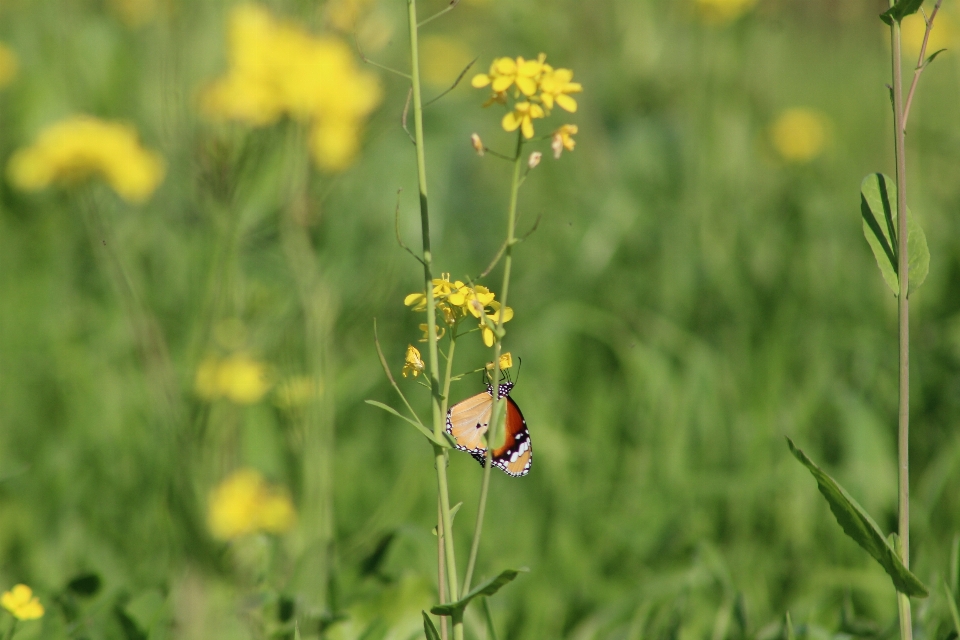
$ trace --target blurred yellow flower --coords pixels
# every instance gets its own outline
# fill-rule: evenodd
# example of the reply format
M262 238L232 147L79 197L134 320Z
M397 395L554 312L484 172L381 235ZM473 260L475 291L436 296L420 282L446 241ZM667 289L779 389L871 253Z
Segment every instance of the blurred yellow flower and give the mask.
M530 139L534 134L533 119L542 118L546 115L541 105L529 102L519 102L514 105L514 110L506 114L502 120L502 126L505 131L510 132L515 131L520 128L525 138Z
M260 401L270 388L267 372L265 365L245 354L239 353L223 359L212 356L205 359L198 368L195 378L195 390L198 396L207 400L214 400L225 398L237 404L252 404Z
M489 74L476 74L472 80L472 87L481 88L490 85L494 93L498 94L506 91L515 84L522 94L529 97L535 94L538 88L539 78L543 70L546 55L541 53L536 60L526 60L520 56L516 60L506 57L495 59L491 65Z
M40 190L54 183L75 184L94 176L100 176L124 199L137 203L143 202L152 194L163 178L165 171L164 161L159 155L140 146L135 129L126 125L101 120L90 116L81 115L71 117L50 126L41 132L33 144L14 153L7 167L8 177L16 187L26 190Z
M257 532L282 533L288 530L295 524L296 514L290 498L285 489L269 485L259 473L252 469L242 469L235 472L220 483L209 495L208 525L213 536L222 540L230 540Z
M420 44L420 56L422 77L428 83L438 86L449 86L464 70L474 56L468 48L459 39L447 36L438 35L424 37Z
M34 596L31 588L23 584L18 584L10 590L5 592L0 597L0 605L13 615L18 620L31 620L41 618L44 614L44 609L38 598Z
M756 4L756 0L696 0L697 7L704 19L708 22L720 25L730 22L739 17L748 11Z
M509 351L500 356L499 360L500 370L504 370L512 368L512 355ZM489 371L493 371L494 367L494 362L488 362L485 368Z
M908 58L907 64L912 67L919 55L926 29L926 23L921 13L915 13L904 18L901 23L901 34L903 49ZM931 30L925 54L928 56L942 49L955 47L958 39L957 25L946 11L940 9L936 16L933 29ZM884 34L888 36L889 32L885 26Z
M484 344L488 347L494 346L495 337L494 333L486 323L481 319L480 327ZM501 306L499 302L492 302L490 305L493 313L486 313L487 318L495 325L499 323L501 312ZM511 320L514 314L512 308L506 306L503 310L503 322L505 323Z
M309 376L294 376L281 382L276 388L274 401L277 406L284 409L291 409L304 406L316 399L322 394L322 386L319 380Z
M772 125L770 129L771 141L775 150L784 160L800 163L807 162L820 155L827 143L828 123L826 116L815 110L799 107L785 110Z
M401 374L406 378L409 374L416 378L425 368L425 364L418 349L409 344L405 356L405 363Z
M15 53L8 47L0 42L0 89L4 88L10 84L15 78L19 69L19 62Z
M544 65L545 71L540 81L540 99L548 112L552 109L555 103L563 109L572 113L577 111L577 103L569 94L582 92L582 84L572 82L573 72L568 69L561 68L554 70L548 65Z
M231 12L229 28L228 72L201 93L201 108L211 118L235 120L254 126L270 125L285 116L311 123L309 144L314 160L323 170L335 171L345 169L354 159L358 150L363 122L381 100L381 89L376 76L358 69L349 46L337 38L314 36L298 25L276 19L262 6L242 3Z
M574 124L565 124L555 131L552 137L551 147L553 151L555 159L559 159L563 150L573 151L575 147L576 143L572 136L578 133L578 126Z
M336 29L347 34L352 34L356 29L360 18L370 7L372 0L329 0L324 8L324 14L328 23Z

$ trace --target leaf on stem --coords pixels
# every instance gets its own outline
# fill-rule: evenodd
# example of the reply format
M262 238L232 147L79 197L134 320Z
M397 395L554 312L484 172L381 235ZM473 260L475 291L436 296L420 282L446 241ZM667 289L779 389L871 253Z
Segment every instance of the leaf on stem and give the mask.
M423 425L403 415L388 405L372 400L365 400L367 404L378 407L408 422L416 428L432 443L442 448L452 448L449 442L445 439L437 439L432 432Z
M880 15L881 20L887 24L892 26L894 19L899 23L907 16L917 12L921 6L924 0L898 0L892 7Z
M431 613L438 615L444 615L451 616L457 614L461 614L468 604L475 598L481 596L492 596L505 585L512 581L519 575L520 571L527 571L527 569L519 570L505 570L495 577L482 583L468 593L456 602L435 606L431 609Z
M925 585L905 567L896 551L885 538L879 527L865 510L830 476L818 466L801 450L796 447L792 440L788 437L787 442L792 454L811 472L818 484L818 488L828 503L832 512L845 533L862 547L881 565L891 578L896 589L907 596L926 597L929 593Z
M440 640L440 636L434 624L426 612L422 610L424 629L426 640Z
M455 517L460 508L463 504L462 500L450 509L450 516L451 528L454 523ZM438 532L436 525L432 530L433 535L436 536Z
M943 52L948 50L944 48L939 50L938 50L928 56L924 62L922 67L925 67L930 64L933 60Z
M895 295L899 295L897 220L897 189L893 180L882 173L873 173L865 177L861 185L861 213L863 220L863 233L873 252L885 282ZM929 271L930 255L923 229L908 207L908 236L907 240L909 279L909 292L913 292L922 285Z

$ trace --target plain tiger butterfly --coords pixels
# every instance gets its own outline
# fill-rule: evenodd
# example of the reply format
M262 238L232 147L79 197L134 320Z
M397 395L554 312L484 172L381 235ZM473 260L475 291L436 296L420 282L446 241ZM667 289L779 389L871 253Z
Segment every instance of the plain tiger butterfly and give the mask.
M456 439L456 449L470 453L484 467L486 448L483 443L483 437L487 432L492 412L493 400L493 386L487 383L487 390L464 400L454 405L448 410L446 418L446 431ZM532 466L532 448L530 436L525 420L518 406L509 394L514 385L510 382L498 384L498 398L506 400L505 439L501 446L492 449L492 465L500 469L510 476L519 477L526 475Z

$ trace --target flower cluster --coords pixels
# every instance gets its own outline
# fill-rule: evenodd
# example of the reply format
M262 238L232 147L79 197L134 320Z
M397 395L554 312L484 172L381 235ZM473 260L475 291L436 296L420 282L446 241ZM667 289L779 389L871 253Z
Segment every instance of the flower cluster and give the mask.
M515 59L507 57L495 59L491 65L489 73L475 75L471 84L476 88L491 87L493 93L485 107L495 102L506 105L511 88L514 101L511 111L504 116L501 123L505 131L510 132L520 129L524 137L530 140L534 135L533 121L548 116L555 105L573 114L577 109L577 101L570 95L582 92L582 84L572 81L573 73L570 69L554 68L545 62L547 56L542 53L534 60L525 60L522 56Z
M159 155L142 147L135 130L127 125L105 121L90 116L78 115L56 123L43 130L31 146L18 150L10 160L7 170L11 182L19 188L26 190L40 190L54 183L72 184L84 181L94 176L100 176L123 198L131 202L143 202L151 195L163 178L165 171L164 161Z
M251 469L242 469L235 472L227 478L210 493L208 523L212 534L218 539L229 540L256 532L281 533L290 529L295 522L296 516L292 501L284 488L269 485L258 471Z
M198 396L209 401L225 398L237 404L253 404L261 400L270 387L266 366L261 362L243 353L238 353L225 358L209 356L199 366L196 374L194 387Z
M420 351L411 345L408 346L405 356L405 361L402 372L403 376L406 377L409 375L416 377L425 370L425 364L422 358Z
M381 89L375 76L358 69L349 47L338 38L314 36L298 25L276 19L263 7L246 3L235 8L230 16L229 33L228 71L201 95L202 108L210 117L240 121L253 126L267 126L286 116L311 124L309 143L315 162L324 170L337 171L346 168L353 160L359 148L362 123L381 100Z
M512 319L514 311L509 307L502 307L501 303L495 300L495 294L483 286L471 286L458 280L451 283L448 274L442 274L441 278L433 280L433 294L438 312L446 325L454 327L463 319L470 316L478 320L483 341L486 346L493 346L495 337L491 325L498 325L502 313L504 323ZM405 296L404 303L414 311L426 311L427 297L425 293L413 293Z
M18 620L31 620L41 618L44 614L44 609L38 598L34 596L31 588L23 584L18 584L10 590L5 592L0 597L0 605Z

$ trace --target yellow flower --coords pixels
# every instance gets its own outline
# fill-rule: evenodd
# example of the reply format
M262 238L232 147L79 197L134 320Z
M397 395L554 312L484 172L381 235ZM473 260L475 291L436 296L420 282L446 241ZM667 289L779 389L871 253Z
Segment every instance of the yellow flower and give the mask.
M222 540L229 540L257 532L280 533L287 531L294 525L296 518L294 507L286 490L281 487L269 486L259 472L252 469L242 469L235 472L209 493L208 525L213 536Z
M565 124L555 131L552 138L551 147L554 153L554 158L559 159L563 150L574 151L576 141L571 137L578 133L578 126L573 124Z
M425 370L425 364L422 359L419 350L409 344L407 350L405 357L405 363L402 372L403 376L407 377L408 373L415 377Z
M500 356L499 360L500 370L504 370L512 368L512 355L509 351ZM489 372L494 370L494 362L488 362L486 368Z
M18 620L31 620L41 618L44 614L44 609L38 598L34 596L31 588L23 584L18 584L10 590L5 592L0 597L0 604Z
M269 125L286 116L312 124L309 139L310 149L315 161L323 170L340 171L352 162L358 152L363 122L381 100L381 89L376 76L358 69L350 47L337 38L314 36L298 25L276 19L260 5L246 4L237 7L231 12L229 30L228 72L224 76L210 85L201 95L201 107L208 116L217 119L237 120L253 126Z
M265 365L245 354L235 354L222 360L213 356L207 358L199 365L195 378L195 390L198 396L207 400L214 400L225 398L237 404L253 404L261 400L270 388Z
M536 60L526 60L520 56L516 60L506 57L496 59L492 62L489 74L476 74L471 83L474 88L481 88L491 85L494 94L501 94L507 91L514 84L522 94L529 97L536 93L539 85L539 79L544 67L546 55L541 53Z
M310 376L295 376L285 380L278 385L275 394L274 403L281 408L290 409L303 406L319 397L323 391L320 381Z
M756 0L696 0L698 8L706 21L714 24L721 25L732 21L748 11L756 4Z
M770 134L773 147L784 160L801 163L810 161L819 155L823 150L827 141L827 120L825 116L817 111L806 108L792 108L784 111L771 126Z
M502 126L506 132L511 132L520 128L525 138L529 139L533 137L534 131L532 120L538 118L543 118L545 115L543 108L539 105L529 102L519 102L514 105L514 110L503 117L502 122Z
M480 327L483 341L487 347L493 346L495 339L494 333L481 317ZM494 326L500 322L501 306L499 302L492 302L489 306L493 309L492 313L486 313L487 317ZM503 322L505 323L511 320L514 314L512 308L506 306L503 310Z
M10 160L7 169L11 182L22 190L40 190L54 183L72 184L84 181L94 176L102 177L121 197L131 202L143 202L152 194L164 176L165 170L163 159L156 153L144 149L139 143L136 131L132 127L83 115L72 117L54 124L43 130L31 146L18 150Z
M548 111L552 109L555 103L563 109L572 113L577 110L577 103L569 94L582 92L582 84L572 82L573 72L568 69L560 68L555 70L544 64L545 71L540 81L540 99Z
M957 24L951 19L951 15L942 10L937 13L934 27L931 31L925 53L928 56L939 50L946 48L952 49L956 45L958 38ZM921 48L926 29L926 23L921 13L915 13L904 18L901 25L903 48L911 64L915 64ZM885 26L884 34L889 45L889 33Z
M418 342L428 342L429 336L429 327L427 323L422 323L417 326L423 332L423 336ZM446 327L437 327L437 341L445 335ZM447 306L444 308L449 309L449 307Z
M0 43L0 90L10 84L16 76L19 68L19 62L15 53L8 47Z

